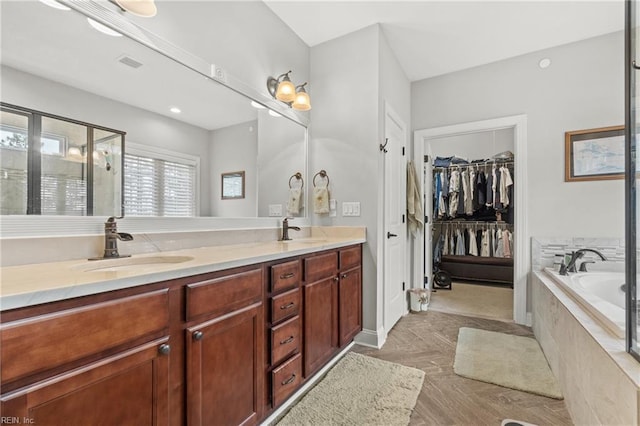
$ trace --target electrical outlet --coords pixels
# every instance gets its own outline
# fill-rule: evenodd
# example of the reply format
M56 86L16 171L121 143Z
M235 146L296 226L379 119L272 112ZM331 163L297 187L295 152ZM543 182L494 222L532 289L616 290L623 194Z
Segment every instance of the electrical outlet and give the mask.
M271 204L273 205L269 205L269 216L272 217L278 217L283 216L282 209L282 204Z

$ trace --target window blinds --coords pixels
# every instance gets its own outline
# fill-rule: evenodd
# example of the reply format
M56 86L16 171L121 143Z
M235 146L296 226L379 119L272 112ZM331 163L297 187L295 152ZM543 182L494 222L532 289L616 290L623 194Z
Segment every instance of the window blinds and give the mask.
M125 215L130 216L195 216L196 204L196 169L194 165L126 153L125 157L124 180Z

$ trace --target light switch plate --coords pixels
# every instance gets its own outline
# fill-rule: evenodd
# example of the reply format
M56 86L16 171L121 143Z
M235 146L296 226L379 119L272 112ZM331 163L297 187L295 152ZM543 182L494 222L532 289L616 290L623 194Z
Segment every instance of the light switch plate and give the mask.
M279 217L283 215L282 210L282 204L271 204L273 205L269 205L269 216L272 217Z
M343 202L342 205L342 215L351 217L360 216L360 202Z

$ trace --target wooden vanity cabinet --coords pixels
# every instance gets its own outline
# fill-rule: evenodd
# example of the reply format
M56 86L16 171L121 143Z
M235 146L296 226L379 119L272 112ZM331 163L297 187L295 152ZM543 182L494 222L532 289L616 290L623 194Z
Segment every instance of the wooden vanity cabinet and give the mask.
M168 425L256 425L292 395L306 380L323 366L361 330L361 245L252 265L7 311L0 313L1 403L2 416L20 418L40 425L103 424Z
M186 346L186 403L187 425L192 426L257 424L261 417L263 404L262 395L264 336L263 294L264 288L262 267L258 265L246 271L228 274L212 279L186 285L186 314L189 325L185 330Z
M2 417L20 418L22 423L49 425L114 424L168 425L169 413L169 365L171 348L168 333L169 309L167 288L88 304L82 301L71 303L65 302L23 309L3 315L0 336L2 356ZM89 300L101 300L103 296Z

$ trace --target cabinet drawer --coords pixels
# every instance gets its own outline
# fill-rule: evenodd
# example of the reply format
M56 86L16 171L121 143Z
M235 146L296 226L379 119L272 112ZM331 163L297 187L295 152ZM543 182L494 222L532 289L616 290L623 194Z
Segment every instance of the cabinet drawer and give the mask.
M301 294L300 288L275 296L271 300L271 323L274 324L279 322L285 319L300 314Z
M300 262L297 260L271 266L271 291L274 292L297 286L300 281Z
M294 352L299 352L301 347L301 332L300 317L296 316L282 324L272 328L271 331L271 365L275 365Z
M248 271L234 274L206 281L186 285L186 317L188 321L205 314L222 314L230 312L261 300L263 287L262 269L258 268Z
M302 368L301 355L297 354L278 368L273 370L271 374L272 376L272 402L274 408L286 400L298 387L302 379Z
M308 283L316 281L320 279L329 277L335 274L338 268L338 252L333 252L315 256L305 259L305 281Z
M107 302L62 311L25 320L12 322L3 324L0 333L2 366L1 377L4 382L47 370L118 346L138 338L165 330L168 326L169 313L168 304L168 289L122 298Z
M350 247L345 249L341 249L339 253L339 266L341 270L352 268L361 265L361 246L356 246L354 247Z

